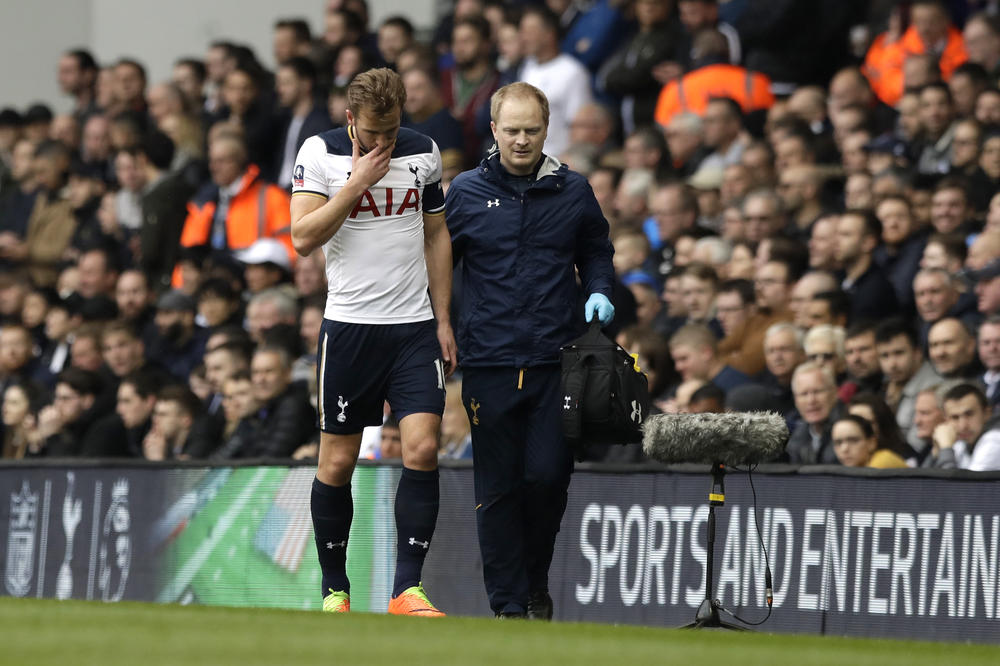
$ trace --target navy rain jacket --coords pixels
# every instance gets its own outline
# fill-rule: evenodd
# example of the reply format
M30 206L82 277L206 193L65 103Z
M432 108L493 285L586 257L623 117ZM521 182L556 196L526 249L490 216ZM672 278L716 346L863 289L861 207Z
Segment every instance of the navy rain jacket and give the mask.
M463 261L462 275L463 292L457 328L457 340L461 365L469 367L530 367L559 362L559 348L579 335L584 323L577 308L579 293L573 266L578 268L585 294L600 293L611 299L614 274L608 225L586 179L546 155L533 182L522 196L504 180L497 153L484 159L480 166L457 176L448 189L446 201L446 221L452 238L454 262Z

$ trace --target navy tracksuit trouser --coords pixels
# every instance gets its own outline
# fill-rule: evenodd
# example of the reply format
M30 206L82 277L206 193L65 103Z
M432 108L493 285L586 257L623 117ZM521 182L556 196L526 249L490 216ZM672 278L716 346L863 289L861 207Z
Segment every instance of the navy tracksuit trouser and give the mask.
M573 457L562 433L560 392L561 374L559 365L529 368L463 368L462 398L471 423L477 524L484 571L484 581L493 612L526 612L529 593L546 590L555 541L566 506L568 485L573 468Z

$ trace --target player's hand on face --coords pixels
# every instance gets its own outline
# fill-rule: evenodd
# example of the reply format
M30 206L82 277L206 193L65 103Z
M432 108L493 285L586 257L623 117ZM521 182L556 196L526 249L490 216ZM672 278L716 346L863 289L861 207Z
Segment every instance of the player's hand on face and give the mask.
M352 171L350 179L356 179L365 189L369 189L382 179L388 173L392 148L391 144L377 146L364 155L360 155L360 147L358 141L355 137L352 141L353 146L352 153Z

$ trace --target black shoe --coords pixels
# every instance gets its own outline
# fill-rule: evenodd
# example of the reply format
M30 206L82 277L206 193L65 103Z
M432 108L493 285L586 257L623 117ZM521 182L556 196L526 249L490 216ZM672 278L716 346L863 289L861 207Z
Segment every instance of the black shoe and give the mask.
M511 611L505 611L501 612L497 612L495 615L496 619L504 620L513 619L524 619L528 617L525 612Z
M553 614L553 601L549 594L545 591L532 592L529 597L527 615L528 619L551 621Z

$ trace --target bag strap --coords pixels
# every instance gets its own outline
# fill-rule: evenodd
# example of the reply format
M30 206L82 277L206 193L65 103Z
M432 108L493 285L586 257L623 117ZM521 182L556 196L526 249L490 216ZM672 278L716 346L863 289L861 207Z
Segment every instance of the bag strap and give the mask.
M564 434L568 443L575 447L582 441L582 414L581 405L586 388L589 372L589 355L584 354L574 363L569 372L565 374L563 384L563 391L561 408Z

